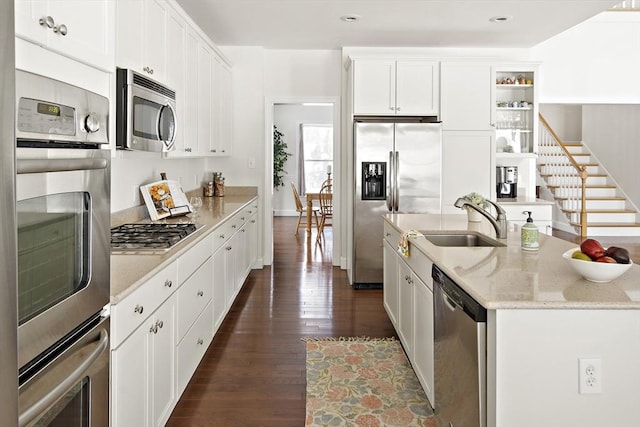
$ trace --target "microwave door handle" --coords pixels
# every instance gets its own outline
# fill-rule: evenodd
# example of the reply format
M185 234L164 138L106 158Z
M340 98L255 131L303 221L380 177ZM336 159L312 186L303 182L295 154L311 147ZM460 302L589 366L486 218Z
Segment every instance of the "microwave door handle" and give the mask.
M162 141L165 145L166 149L171 149L174 144L177 131L177 124L175 119L176 115L175 109L170 104L166 104L159 110L157 120L157 130L158 140ZM174 127L173 132L164 139L164 135L162 135L162 119L164 110L168 108L171 112L171 115L173 122Z
M95 362L108 347L108 332L103 328L100 332L98 344L95 349L91 352L83 362L79 364L75 370L64 380L57 385L41 399L29 407L19 415L19 427L23 427L32 421L48 407L65 395L69 388L79 381L84 376L86 372Z

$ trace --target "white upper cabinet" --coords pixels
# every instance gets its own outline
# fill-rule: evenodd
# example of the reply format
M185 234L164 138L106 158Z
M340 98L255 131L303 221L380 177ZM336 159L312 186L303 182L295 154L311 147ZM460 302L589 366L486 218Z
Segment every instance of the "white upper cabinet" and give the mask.
M132 69L160 82L167 84L165 80L166 75L167 29L167 6L165 2L160 0L118 0L116 6L116 63L119 67Z
M441 83L441 119L443 123L443 130L495 130L493 117L492 98L494 82L491 64L483 62L450 61L452 62L442 62L440 75Z
M73 59L105 71L112 71L114 62L114 2L110 0L17 0L15 4L15 30L16 36Z
M439 95L439 75L438 62L421 60L397 60L358 59L353 61L353 113L357 115L438 115L439 111L438 99Z
M232 112L233 108L232 97L232 75L230 67L219 57L215 57L213 65L214 69L212 106L213 116L213 136L210 147L211 155L218 156L227 156L231 155L232 143Z

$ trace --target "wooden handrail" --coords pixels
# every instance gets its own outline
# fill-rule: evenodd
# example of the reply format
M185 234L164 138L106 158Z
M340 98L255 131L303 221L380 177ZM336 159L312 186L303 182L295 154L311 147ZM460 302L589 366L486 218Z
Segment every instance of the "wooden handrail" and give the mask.
M587 222L586 199L586 181L588 177L587 166L583 165L579 165L573 156L568 150L560 138L551 127L542 114L539 112L539 118L540 122L546 129L553 138L558 146L561 148L567 158L578 174L581 180L580 229L581 237L583 238L587 236Z

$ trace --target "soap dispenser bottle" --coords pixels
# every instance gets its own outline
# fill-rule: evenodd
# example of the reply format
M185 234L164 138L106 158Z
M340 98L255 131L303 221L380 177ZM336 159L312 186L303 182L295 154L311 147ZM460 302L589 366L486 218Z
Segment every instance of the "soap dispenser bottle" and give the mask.
M537 226L533 224L533 220L531 216L532 212L530 211L523 211L523 215L524 214L528 215L526 222L521 228L521 245L522 249L530 251L537 251L539 248L539 244L538 240L539 234Z

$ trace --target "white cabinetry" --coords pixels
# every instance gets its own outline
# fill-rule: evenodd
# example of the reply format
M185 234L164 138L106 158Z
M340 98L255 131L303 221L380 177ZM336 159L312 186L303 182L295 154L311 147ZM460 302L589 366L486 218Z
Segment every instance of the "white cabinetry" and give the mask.
M211 155L216 156L230 156L233 141L232 126L233 111L232 88L232 78L231 67L220 58L214 55L214 77L212 103L213 117L212 121L214 128L212 134L212 139L209 147Z
M132 69L138 72L143 73L154 79L166 84L167 44L167 24L168 6L164 0L117 0L116 5L116 62L119 67Z
M393 227L385 221L384 250L384 306L391 319L403 345L405 351L428 398L433 406L434 400L434 328L433 293L431 275L431 269L433 264L429 258L415 249L411 251L408 258L402 257L395 249L400 233Z
M483 62L453 61L441 63L441 117L444 131L453 130L494 130L494 125L492 103L492 97L494 82L491 64Z
M177 400L175 382L175 353L176 299L172 289L177 281L177 263L174 262L147 282L144 287L139 288L126 299L112 307L112 391L118 391L112 393L112 425L161 426L166 422Z
M15 30L16 36L68 57L108 72L113 71L114 57L114 3L110 0L95 0L91 1L73 0L20 0L15 2Z
M364 59L356 59L352 61L353 77L353 114L360 115L438 115L439 109L439 75L438 62L422 60Z
M443 139L442 198L443 214L449 214L464 213L453 205L457 198L472 192L476 192L490 198L495 195L495 131L479 131L473 132L459 131L443 132Z

